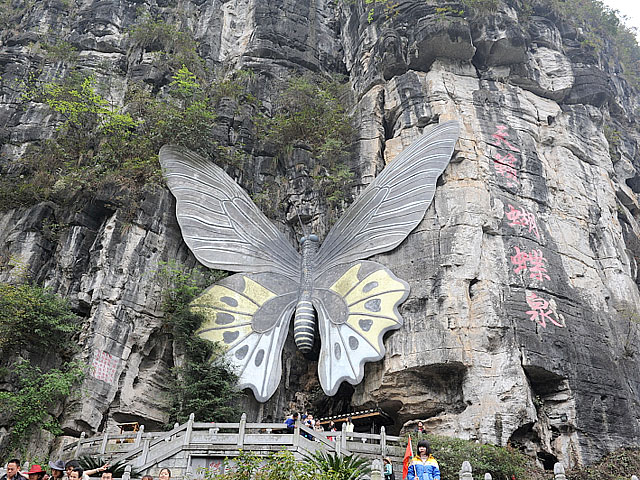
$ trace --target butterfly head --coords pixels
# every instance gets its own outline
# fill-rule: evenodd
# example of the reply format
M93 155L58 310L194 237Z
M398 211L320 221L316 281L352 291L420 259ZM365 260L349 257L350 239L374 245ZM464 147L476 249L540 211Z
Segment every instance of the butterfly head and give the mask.
M319 241L319 239L317 235L313 234L310 235L301 237L299 241L300 245L304 245L307 241L318 243Z

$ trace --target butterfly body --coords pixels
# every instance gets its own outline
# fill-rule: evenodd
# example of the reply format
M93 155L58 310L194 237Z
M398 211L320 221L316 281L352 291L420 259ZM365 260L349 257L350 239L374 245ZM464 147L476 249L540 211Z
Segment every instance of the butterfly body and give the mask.
M314 340L316 319L312 301L313 285L313 269L319 241L317 235L311 235L308 237L303 237L300 242L302 249L302 263L299 294L299 299L296 307L294 321L294 340L298 348L304 353L309 353L313 346Z
M239 388L250 388L258 401L263 402L271 397L279 385L282 369L281 355L292 318L294 323L294 340L301 351L308 352L313 348L316 326L321 341L317 376L326 395L334 395L343 381L356 385L362 380L366 362L381 360L385 354L384 335L404 324L397 308L409 295L409 285L383 265L366 259L397 247L421 221L433 197L437 179L449 162L458 134L458 122L447 122L432 129L399 154L360 195L333 227L321 244L315 234L305 238L299 253L253 203L247 194L221 168L182 147L164 146L159 153L168 186L177 199L176 210L184 240L200 262L207 266L237 272L209 288L191 304L191 309L206 318L197 334L225 346L227 359L237 370Z

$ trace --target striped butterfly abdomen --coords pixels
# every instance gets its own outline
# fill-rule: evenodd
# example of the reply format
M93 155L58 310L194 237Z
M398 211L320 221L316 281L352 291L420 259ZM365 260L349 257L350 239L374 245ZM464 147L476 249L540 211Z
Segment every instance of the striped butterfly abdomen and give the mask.
M313 347L316 319L316 315L311 300L311 296L313 288L313 263L318 247L318 238L315 234L308 237L303 237L300 241L302 248L302 265L299 300L296 307L294 319L294 340L298 348L304 353L310 352Z

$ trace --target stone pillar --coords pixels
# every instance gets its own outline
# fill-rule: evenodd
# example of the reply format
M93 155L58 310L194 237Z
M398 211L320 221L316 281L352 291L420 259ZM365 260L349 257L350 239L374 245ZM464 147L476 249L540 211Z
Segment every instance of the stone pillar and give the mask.
M461 469L459 472L459 480L473 480L472 468L469 462L468 461L464 461L462 465Z
M638 477L636 475L632 475L631 478L631 480L638 480Z
M565 470L563 464L558 462L554 464L554 479L557 480L566 480Z
M187 426L184 438L183 443L184 446L188 446L190 443L193 429L193 425L195 416L192 412L189 417L189 419L187 423Z
M130 480L131 476L131 465L126 465L125 468L125 470L122 476L122 479L120 480Z
M383 480L383 464L381 460L379 459L374 459L372 463L372 470L370 475L370 479L373 480Z
M243 447L244 445L244 440L246 427L247 417L246 413L243 413L240 420L238 435L237 445L239 449Z
M485 473L484 480L492 480L492 477L490 473Z
M347 438L346 425L346 421L342 423L341 434L340 443L341 443L340 448L341 452L347 450L346 445Z
M134 444L134 448L138 448L141 445L142 437L144 433L144 425L141 425L137 433L137 435Z
M380 433L380 440L381 456L384 457L386 456L386 430L384 426L381 426Z
M73 458L78 459L81 453L82 447L82 443L86 436L86 432L81 432L80 439L79 439L75 450Z

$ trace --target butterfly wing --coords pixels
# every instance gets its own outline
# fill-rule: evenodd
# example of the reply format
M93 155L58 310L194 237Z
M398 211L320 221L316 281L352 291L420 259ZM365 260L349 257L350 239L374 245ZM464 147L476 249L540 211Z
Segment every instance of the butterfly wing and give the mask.
M245 191L218 166L183 147L166 145L161 148L159 156L167 183L177 201L176 212L184 240L199 261L208 267L237 272L275 272L298 282L300 274L300 255L286 239L254 204Z
M429 131L398 155L376 178L365 190L338 221L321 245L316 258L317 272L318 277L340 264L349 263L391 250L401 243L422 219L433 198L437 180L448 164L458 137L459 127L458 122L452 121L437 126Z
M317 283L314 290L313 299L314 306L318 315L319 329L322 340L318 372L321 385L326 394L330 396L336 393L341 383L345 380L355 385L363 379L365 362L381 360L385 353L383 338L385 332L402 327L402 320L397 307L405 300L409 293L409 287L406 282L396 277L389 269L375 262L361 261L354 264L342 265L334 269Z
M239 389L250 388L259 402L265 402L273 395L279 383L281 375L281 353L288 331L288 327L297 299L297 285L284 276L270 273L261 274L237 274L226 278L208 289L190 304L191 311L201 314L205 320L196 334L208 340L222 344L227 350L226 356L237 374Z

